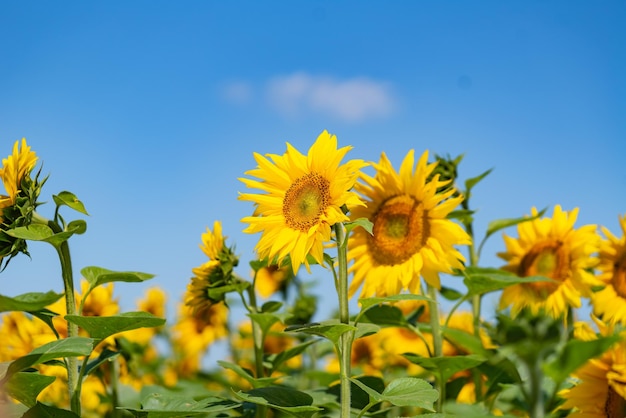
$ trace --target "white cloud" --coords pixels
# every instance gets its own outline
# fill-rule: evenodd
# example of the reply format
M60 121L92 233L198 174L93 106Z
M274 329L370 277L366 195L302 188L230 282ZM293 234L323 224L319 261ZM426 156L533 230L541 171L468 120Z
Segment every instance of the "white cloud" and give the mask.
M241 81L234 81L236 82L231 82L224 85L221 92L224 99L225 99L229 102L240 105L249 103L252 99L253 93L252 88L249 83Z
M340 80L329 77L314 76L304 73L296 73L291 75L277 77L269 81L267 87L268 102L282 113L289 116L296 116L304 112L311 111L326 114L350 122L358 122L372 117L377 118L388 116L396 107L396 101L392 94L391 87L388 83L378 81L363 77Z

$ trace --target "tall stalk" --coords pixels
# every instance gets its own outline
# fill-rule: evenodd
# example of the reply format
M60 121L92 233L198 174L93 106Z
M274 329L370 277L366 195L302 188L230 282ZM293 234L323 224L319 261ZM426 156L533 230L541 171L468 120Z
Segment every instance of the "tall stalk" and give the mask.
M429 284L427 284L429 300L430 322L433 339L434 357L441 357L443 353L443 340L439 321L440 319L437 297L437 289ZM443 377L441 372L437 377L437 388L439 392L439 397L437 403L437 412L440 413L442 412L443 403L445 399L445 382L442 377Z
M347 254L347 249L344 241L346 238L344 228L342 223L336 223L334 227L337 245L337 253L338 269L336 285L337 289L339 304L339 319L342 324L349 324L350 320L349 308L348 289ZM340 366L340 395L341 407L340 418L349 418L351 409L351 384L350 380L351 372L351 358L352 344L354 337L354 332L350 331L341 335L340 340L339 356Z
M64 287L66 306L66 311L68 315L77 315L77 309L75 297L72 265L68 241L66 240L60 244L55 246L59 257ZM68 357L66 360L68 379L68 385L71 410L79 416L81 416L80 386L78 380L78 357ZM67 320L68 338L78 336L78 326L68 321ZM55 234L63 231L61 227L54 221L48 221L48 225Z

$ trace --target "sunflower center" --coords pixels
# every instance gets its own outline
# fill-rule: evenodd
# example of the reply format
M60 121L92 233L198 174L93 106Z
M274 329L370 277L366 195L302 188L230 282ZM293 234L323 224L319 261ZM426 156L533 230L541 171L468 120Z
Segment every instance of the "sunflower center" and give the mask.
M519 266L518 275L522 277L535 276L544 276L560 282L564 281L568 276L568 270L570 262L569 258L569 254L561 241L551 241L536 244L524 256ZM559 285L558 283L546 282L536 282L526 284L532 288L539 294L543 295L552 293Z
M608 418L623 418L626 414L626 400L619 395L613 388L609 386L608 392L605 404L605 416Z
M392 265L401 264L408 260L424 246L429 235L430 229L427 217L427 212L424 208L422 203L410 196L400 195L391 198L384 202L374 215L372 220L373 224L373 236L368 236L368 245L373 258L379 265Z
M317 173L308 173L295 181L286 192L283 201L283 212L287 225L293 229L306 232L317 223L331 201L330 190L330 183L328 180Z
M613 275L611 281L611 283L615 290L618 295L626 299L626 253L614 264Z

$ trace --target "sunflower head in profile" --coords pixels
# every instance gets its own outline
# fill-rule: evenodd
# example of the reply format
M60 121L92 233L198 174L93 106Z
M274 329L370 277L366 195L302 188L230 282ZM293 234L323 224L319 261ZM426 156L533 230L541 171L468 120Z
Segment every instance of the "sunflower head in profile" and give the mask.
M554 207L553 217L539 218L519 224L517 228L519 237L515 238L504 235L506 251L497 254L508 263L502 269L515 273L520 277L537 276L548 277L550 281L523 283L510 286L503 291L500 301L500 309L511 306L511 315L516 316L523 308L528 308L534 314L544 312L555 319L567 313L570 307L580 307L580 296L590 297L591 287L599 283L591 271L597 263L597 258L592 255L598 250L600 239L596 232L596 225L586 225L579 228L574 228L578 212L577 208L569 212L563 211L560 205ZM532 208L532 216L538 215L536 208Z
M569 416L576 416L593 418L614 417L626 417L626 340L623 335L621 339L599 357L590 359L571 376L575 379L575 385L560 391L559 395L566 400L559 408L565 410L571 410ZM580 322L575 324L574 337L583 340L593 340L599 338L588 323ZM594 318L602 336L611 336L615 331L612 326Z
M16 141L13 148L12 154L2 160L2 166L0 170L0 177L6 191L6 195L0 195L0 231L0 255L0 259L5 268L9 260L20 252L28 254L27 246L25 240L12 237L3 232L16 228L29 225L35 210L38 205L37 199L45 180L39 181L39 175L31 178L31 172L37 163L37 156L27 144L25 138L20 141Z
M248 224L244 233L262 233L255 249L261 259L268 259L271 263L281 265L289 256L292 270L296 275L302 263L310 270L307 255L312 256L319 264L323 264L324 243L331 240L331 229L334 224L350 220L341 208L346 207L351 210L354 206L363 205L357 194L351 190L359 176L359 170L366 165L362 160L350 160L341 165L342 160L351 147L337 148L337 137L323 131L305 156L288 143L286 153L282 155L266 155L254 154L258 167L244 173L257 179L242 178L240 179L248 188L260 190L265 193L241 193L238 199L254 202L255 208L253 216L245 217L241 221Z
M600 227L606 238L601 242L599 254L599 262L598 266L599 274L598 278L602 281L605 286L603 289L593 294L591 298L595 314L599 316L605 321L612 324L619 323L626 326L626 215L619 218L619 222L622 232L622 236L618 238L614 235L605 227Z
M424 152L416 164L412 150L407 153L398 172L394 170L386 155L382 153L380 161L372 164L376 171L374 178L364 173L355 188L364 198L366 205L352 209L352 219L365 218L373 223L373 235L360 228L355 229L348 242L348 259L353 262L349 270L355 274L349 290L352 296L362 284L362 297L395 295L406 289L412 293L420 293L420 276L430 285L440 289L440 273L450 273L455 269L463 268L464 257L454 246L471 244L470 236L457 224L447 218L448 214L461 203L463 196L451 197L457 190L451 187L442 193L437 192L451 180L442 181L438 175L431 176L437 163L428 164L428 151Z
M225 295L229 290L232 283L237 280L233 270L238 264L238 259L233 250L225 245L226 238L222 234L222 224L215 220L212 231L208 228L201 238L200 247L209 260L197 267L192 269L194 275L189 282L185 298L186 305L190 307L194 313L201 312L214 304L224 301Z

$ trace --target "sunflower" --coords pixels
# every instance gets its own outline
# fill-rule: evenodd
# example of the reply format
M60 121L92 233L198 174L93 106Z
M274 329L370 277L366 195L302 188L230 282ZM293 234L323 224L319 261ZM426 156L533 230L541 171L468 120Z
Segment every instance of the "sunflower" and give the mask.
M0 195L0 209L11 206L16 203L16 198L21 188L23 179L30 173L37 163L37 157L34 151L31 151L31 147L27 145L24 137L21 142L21 148L18 141L16 141L13 148L13 154L2 160L2 168L0 168L0 176L8 196ZM0 219L2 214L0 213Z
M578 381L575 386L563 390L558 393L565 401L559 409L573 409L568 416L577 416L591 418L597 417L620 418L626 416L626 340L622 339L599 357L589 360L572 375ZM598 338L588 323L578 323L575 329L575 337L579 339L590 340ZM612 327L596 320L601 335L607 336L613 333Z
M596 225L587 225L574 229L578 211L577 207L570 212L564 212L558 204L554 209L553 217L537 219L519 224L517 228L519 239L504 235L504 239L507 251L497 255L509 263L503 269L514 273L521 277L534 276L547 276L551 281L516 284L508 287L503 291L500 301L500 310L511 305L511 313L514 317L523 309L528 307L534 315L543 310L552 317L557 318L566 313L570 307L581 307L580 298L590 296L591 285L599 284L591 271L598 261L593 255L598 249L600 239L596 232ZM532 215L537 216L537 208L532 208Z
M185 303L192 308L193 311L201 311L213 304L218 303L224 300L225 293L216 290L229 284L234 278L233 269L238 263L238 259L234 254L231 248L228 248L225 244L226 237L222 236L222 226L219 221L215 221L213 227L213 232L208 228L201 238L202 242L200 247L209 260L199 266L192 269L194 276L190 280L185 297Z
M309 150L308 155L303 155L287 142L287 152L282 155L269 154L265 156L253 153L258 167L245 173L260 180L239 178L247 187L265 192L261 194L240 193L239 199L254 202L255 208L253 216L243 217L242 222L249 224L243 231L247 233L262 233L255 249L262 259L266 258L279 265L289 256L294 274L297 274L300 265L304 264L310 272L307 256L311 255L319 264L323 264L324 243L331 240L331 228L334 224L350 220L341 209L345 204L349 209L363 204L356 193L351 190L358 178L359 170L366 165L362 160L351 160L343 164L339 163L352 147L348 146L337 149L337 137L323 130Z
M460 226L445 217L462 201L463 196L451 197L456 191L453 187L442 193L436 193L440 187L448 185L450 181L441 181L436 173L429 182L429 178L437 163L427 164L428 152L423 153L415 166L414 151L410 150L404 158L399 172L395 171L386 155L382 153L379 163L373 163L376 173L375 177L362 174L363 183L358 183L354 188L366 198L366 206L354 208L351 219L366 218L373 222L373 236L361 228L355 229L348 242L348 259L354 262L349 269L355 274L350 287L351 297L363 283L361 297L395 295L406 289L413 293L420 293L420 275L430 285L440 288L439 272L451 273L453 269L463 269L464 256L453 246L471 244L471 238Z
M268 298L277 292L286 289L287 282L294 277L289 266L281 267L274 265L269 265L260 268L256 273L255 282L255 287L259 294L264 298Z
M610 323L617 323L626 324L626 214L618 220L622 231L622 238L617 238L605 227L600 228L606 237L601 244L599 254L599 260L598 270L600 271L599 279L603 281L605 285L604 289L592 294L591 298L595 314L602 317L602 319Z

